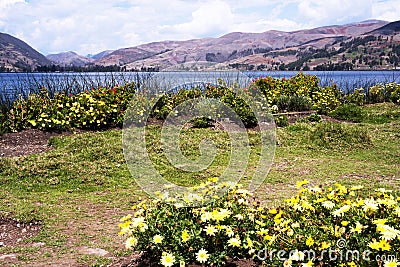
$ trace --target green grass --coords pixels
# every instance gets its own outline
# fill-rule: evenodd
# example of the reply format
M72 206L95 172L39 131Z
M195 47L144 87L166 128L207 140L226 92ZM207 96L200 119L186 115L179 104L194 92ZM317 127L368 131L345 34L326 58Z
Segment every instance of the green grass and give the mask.
M136 184L129 171L124 158L122 148L122 132L118 130L107 131L87 133L58 138L51 138L50 143L56 148L46 153L12 158L0 158L0 215L19 218L25 221L37 220L42 226L42 232L32 239L16 247L0 247L0 254L18 253L18 266L29 264L78 264L86 266L95 266L111 263L108 258L84 255L76 251L83 246L105 249L116 257L129 255L123 248L123 239L117 235L119 218L127 213L133 204L146 195ZM363 107L372 122L359 124L347 123L336 124L328 123L301 123L277 129L277 145L274 163L262 186L255 192L256 196L270 205L278 204L296 191L294 185L297 180L308 179L315 185L339 182L348 185L363 185L372 190L379 187L385 187L398 190L400 185L400 121L396 115L399 110L398 106L384 104ZM205 137L214 141L217 153L213 162L208 169L193 173L180 171L173 167L163 153L160 138L162 129L158 126L150 126L147 131L149 156L156 168L167 180L184 185L193 185L209 177L218 176L222 173L229 162L230 144L226 132L207 129L186 129L182 131L180 141L182 153L190 159L196 159L200 154L199 143ZM258 133L249 131L249 142L251 146L250 161L246 170L243 170L244 176L251 177L257 165L261 147ZM31 242L44 242L44 246L32 249Z
M379 103L381 104L366 105L363 109L365 113L365 115L362 121L362 122L376 124L388 123L393 121L397 121L400 120L400 105L397 105L393 103Z

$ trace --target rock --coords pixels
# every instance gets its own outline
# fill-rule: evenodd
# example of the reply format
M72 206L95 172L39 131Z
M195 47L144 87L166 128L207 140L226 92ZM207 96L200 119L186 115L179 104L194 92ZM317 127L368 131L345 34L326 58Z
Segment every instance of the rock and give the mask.
M45 243L43 242L35 242L37 243L33 243L32 246L34 247L38 247L45 246Z
M8 254L0 256L0 261L3 260L17 259L17 255L15 254Z
M105 256L110 253L109 252L105 250L99 248L95 248L81 247L78 251L84 254L94 255L103 257L104 256Z

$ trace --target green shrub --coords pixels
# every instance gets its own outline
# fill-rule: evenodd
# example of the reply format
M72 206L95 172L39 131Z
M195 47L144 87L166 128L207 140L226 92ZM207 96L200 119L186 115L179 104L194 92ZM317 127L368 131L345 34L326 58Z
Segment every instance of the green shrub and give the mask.
M221 101L232 109L240 119L246 128L247 127L253 127L257 125L257 119L255 115L252 110L246 102L246 101L238 96L232 91L230 91L225 94L221 99Z
M396 82L390 82L392 83L388 83L384 84L380 83L370 87L368 92L367 99L368 103L375 103L392 102L398 104L400 104L400 84L394 83Z
M184 207L179 203L183 196L170 196L161 192L155 200L142 201L133 207L133 212L120 220L120 235L126 235L126 248L144 252L143 257L147 257L153 263L159 263L163 266L186 266L190 264L202 264L206 266L225 266L228 258L252 258L258 265L275 266L375 266L389 266L389 258L381 262L375 261L377 255L392 255L397 258L400 256L400 232L398 228L400 220L400 197L388 190L381 188L373 192L364 191L362 186L346 187L342 185L306 187L308 180L297 182L298 193L285 201L283 205L273 208L267 208L239 185L233 187L223 183L218 183L217 179L212 179L196 188L201 193L193 195L200 199L217 189L226 186L231 187L228 193L212 202L198 207ZM359 257L346 257L348 251L359 251ZM362 252L370 251L369 261L362 257ZM286 252L283 260L278 251Z
M362 109L362 108L355 104L345 104L340 106L335 110L329 113L329 116L340 120L344 120L354 122L360 122L364 119L363 118L365 115Z
M9 128L8 123L7 116L1 112L0 113L0 135L4 134L5 133L9 132Z
M393 83L389 83L385 84L386 96L387 100L397 104L400 104L400 84L399 84L392 82Z
M279 110L283 112L302 111L306 111L310 110L311 106L310 100L309 98L305 96L292 95L290 96L286 95L284 96L280 96L277 101L277 105Z
M214 121L208 118L204 117L199 117L192 119L191 122L192 123L194 128L207 128L212 126Z
M360 89L355 89L355 91L353 93L345 95L344 98L344 103L353 104L360 106L364 105L366 102L366 95L363 88L358 88Z
M383 84L380 83L370 87L368 93L368 103L380 103L385 102L385 92Z
M316 114L313 114L309 115L306 119L310 122L322 122L322 117L320 115Z
M279 127L285 127L289 125L289 123L288 116L286 115L280 115L275 117L275 124Z

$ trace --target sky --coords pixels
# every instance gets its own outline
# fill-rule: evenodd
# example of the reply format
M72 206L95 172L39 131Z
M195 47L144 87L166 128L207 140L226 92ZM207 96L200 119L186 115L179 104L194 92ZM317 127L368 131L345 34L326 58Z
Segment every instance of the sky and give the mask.
M68 51L74 51L82 55L95 54L105 50L113 50L153 42L167 40L184 40L207 37L219 37L230 32L262 32L270 30L290 31L313 28L321 26L338 25L372 19L391 21L400 20L400 0L244 0L108 0L0 0L0 32L7 33L23 40L44 55Z

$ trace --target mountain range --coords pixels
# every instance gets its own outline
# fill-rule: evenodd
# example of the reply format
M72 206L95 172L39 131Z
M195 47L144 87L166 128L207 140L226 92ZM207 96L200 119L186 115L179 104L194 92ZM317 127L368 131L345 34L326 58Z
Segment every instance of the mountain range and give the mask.
M19 71L34 70L40 66L56 65L66 68L70 67L91 68L98 66L105 67L115 67L119 70L222 70L235 68L245 70L307 70L314 69L319 70L328 69L332 70L347 69L390 69L397 68L400 57L400 21L394 22L375 20L370 20L361 22L321 27L290 32L272 30L261 33L232 32L217 38L206 38L181 41L168 41L154 42L116 50L108 50L95 55L81 56L72 51L49 55L45 57L22 41L7 34L0 34L0 71Z

